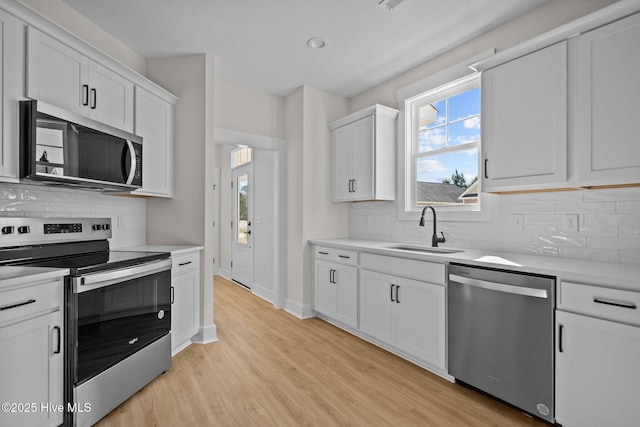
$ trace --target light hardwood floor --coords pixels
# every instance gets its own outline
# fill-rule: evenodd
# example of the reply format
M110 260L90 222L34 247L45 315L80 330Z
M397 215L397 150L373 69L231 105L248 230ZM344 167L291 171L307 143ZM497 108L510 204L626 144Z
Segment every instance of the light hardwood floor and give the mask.
M98 426L403 426L546 426L544 422L527 417L516 410L466 388L443 379L318 319L300 320L285 312L275 310L271 305L225 279L216 277L214 286L215 300L214 312L219 342L203 345L192 344L175 357L171 368L99 422Z

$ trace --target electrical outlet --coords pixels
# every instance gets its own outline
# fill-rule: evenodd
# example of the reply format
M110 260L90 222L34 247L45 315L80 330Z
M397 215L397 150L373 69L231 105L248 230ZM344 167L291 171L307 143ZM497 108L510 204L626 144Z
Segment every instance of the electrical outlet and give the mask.
M565 231L570 232L578 232L579 230L579 218L578 214L565 214L564 219Z
M522 214L513 214L512 217L512 223L515 228L518 229L522 230L524 227L524 215Z

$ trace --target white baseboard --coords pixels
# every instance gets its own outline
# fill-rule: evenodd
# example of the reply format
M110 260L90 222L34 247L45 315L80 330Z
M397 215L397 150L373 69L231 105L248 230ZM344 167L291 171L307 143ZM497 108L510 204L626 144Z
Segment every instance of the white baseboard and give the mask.
M296 302L286 298L284 310L297 317L300 319L306 319L310 318L315 317L315 313L312 310L310 305L302 305Z
M274 298L275 294L274 291L264 287L256 283L255 282L251 288L252 295L253 294L259 297L272 304L274 303Z
M198 333L193 337L191 341L198 344L205 344L218 341L217 336L217 329L215 324L211 324L198 329Z

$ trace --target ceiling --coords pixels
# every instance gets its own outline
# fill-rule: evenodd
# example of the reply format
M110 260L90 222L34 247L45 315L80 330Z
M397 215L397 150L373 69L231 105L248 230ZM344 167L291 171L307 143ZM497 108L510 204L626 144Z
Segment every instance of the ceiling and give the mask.
M346 97L352 97L479 35L504 22L541 4L546 0L405 0L390 11L379 5L379 0L110 0L63 0L69 5L120 40L146 59L207 52L216 56L216 78L284 97L302 84ZM307 47L307 41L316 35L329 41L326 48L314 50Z

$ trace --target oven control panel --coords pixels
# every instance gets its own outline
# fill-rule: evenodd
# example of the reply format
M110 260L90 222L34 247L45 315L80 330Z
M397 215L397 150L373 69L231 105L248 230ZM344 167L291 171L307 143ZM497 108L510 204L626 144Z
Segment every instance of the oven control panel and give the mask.
M58 243L89 240L100 240L112 238L111 218L45 218L11 217L0 217L0 247L12 247L10 246L49 243Z
M80 233L84 230L81 223L63 224L52 224L44 223L44 234L48 234L71 233Z

